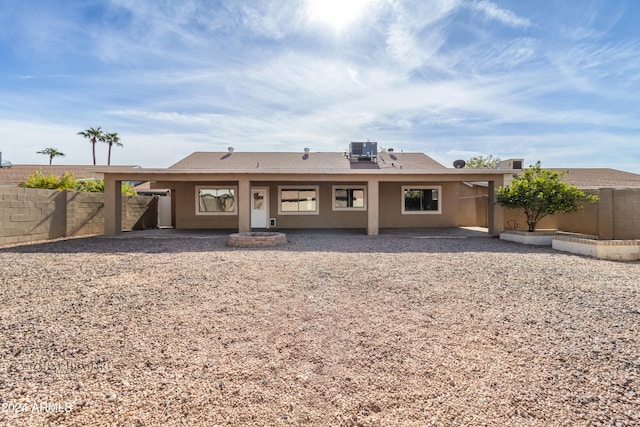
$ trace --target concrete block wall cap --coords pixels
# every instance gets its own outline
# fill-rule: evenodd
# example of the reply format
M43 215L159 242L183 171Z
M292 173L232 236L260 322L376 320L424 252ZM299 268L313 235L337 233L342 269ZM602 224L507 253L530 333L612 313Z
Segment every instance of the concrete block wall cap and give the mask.
M532 232L525 230L504 230L502 233L510 234L535 236L533 235L543 236L554 235L558 234L558 230L536 230Z

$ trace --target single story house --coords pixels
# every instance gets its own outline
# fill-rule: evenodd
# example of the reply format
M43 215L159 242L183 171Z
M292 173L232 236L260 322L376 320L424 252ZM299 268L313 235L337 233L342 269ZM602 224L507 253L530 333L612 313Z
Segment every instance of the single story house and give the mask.
M236 152L230 147L227 152L195 152L168 168L104 170L105 188L105 234L120 233L120 185L122 181L149 181L152 188L171 189L172 223L176 229L226 229L244 232L266 229L337 228L362 228L369 235L377 235L380 228L427 228L459 226L459 186L466 182L486 181L488 190L487 219L489 234L497 234L504 229L503 208L495 204L495 189L508 183L517 171L509 169L476 169L448 168L423 153L395 152L392 148L378 153L376 142L352 142L347 152L312 152L308 149L298 152Z

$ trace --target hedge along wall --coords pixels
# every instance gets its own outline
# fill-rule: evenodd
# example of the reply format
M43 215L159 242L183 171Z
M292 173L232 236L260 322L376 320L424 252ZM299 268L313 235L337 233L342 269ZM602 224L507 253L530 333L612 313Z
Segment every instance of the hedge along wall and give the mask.
M86 193L14 187L0 187L0 245L38 241L66 237L102 234L104 230L104 193ZM122 211L122 230L152 228L157 226L157 197L149 196L123 196Z

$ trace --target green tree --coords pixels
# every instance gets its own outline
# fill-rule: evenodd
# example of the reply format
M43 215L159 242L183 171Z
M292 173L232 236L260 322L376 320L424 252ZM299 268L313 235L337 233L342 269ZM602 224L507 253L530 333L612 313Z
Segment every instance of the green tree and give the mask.
M51 148L46 148L43 150L36 152L39 154L44 154L49 156L49 165L53 164L52 163L53 158L56 157L60 156L61 157L66 155L55 148Z
M501 160L500 158L489 155L488 157L478 156L473 157L466 161L466 168L486 168L495 169L498 165Z
M599 197L592 195L587 195L575 186L561 181L566 172L558 172L542 169L540 161L525 170L523 175L515 177L509 185L498 188L496 194L496 202L506 208L523 209L527 219L528 231L533 233L537 224L543 217L559 212L573 212L583 208L582 202L592 203L597 201Z
M120 141L120 139L117 133L107 133L103 135L103 142L107 143L108 145L108 165L110 165L111 154L111 150L113 145L120 147L124 145L118 141Z
M90 128L84 131L78 132L78 134L88 139L92 143L93 164L96 165L96 156L95 147L96 143L100 141L104 141L104 134L101 129L101 127L96 128L98 129Z

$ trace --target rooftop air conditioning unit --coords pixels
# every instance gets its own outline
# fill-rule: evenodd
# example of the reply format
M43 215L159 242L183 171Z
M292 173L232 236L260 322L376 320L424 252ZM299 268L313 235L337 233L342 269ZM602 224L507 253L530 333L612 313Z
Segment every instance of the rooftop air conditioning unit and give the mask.
M363 161L371 161L375 162L377 159L377 142L351 142L349 146L349 157L352 162Z

